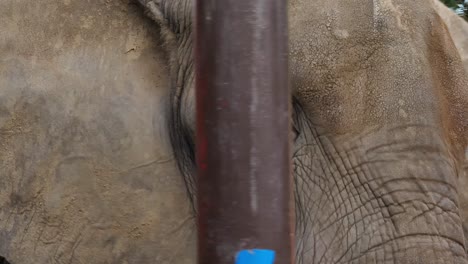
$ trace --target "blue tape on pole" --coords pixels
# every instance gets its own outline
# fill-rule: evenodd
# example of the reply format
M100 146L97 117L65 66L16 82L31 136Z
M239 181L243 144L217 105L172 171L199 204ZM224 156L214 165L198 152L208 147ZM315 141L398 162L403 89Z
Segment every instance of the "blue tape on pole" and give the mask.
M274 263L275 255L275 251L271 250L259 249L254 249L250 250L244 250L237 253L235 264L272 264Z

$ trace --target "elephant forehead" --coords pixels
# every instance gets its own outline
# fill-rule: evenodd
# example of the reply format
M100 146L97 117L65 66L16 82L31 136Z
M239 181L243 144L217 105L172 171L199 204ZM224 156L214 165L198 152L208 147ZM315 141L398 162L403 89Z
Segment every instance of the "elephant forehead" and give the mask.
M12 263L46 263L53 257L58 261L101 263L164 263L175 254L173 249L183 249L192 243L189 207L183 185L175 168L164 125L163 105L168 89L168 74L158 40L151 23L144 18L139 9L128 1L60 1L52 0L28 1L9 0L0 2L0 21L2 28L0 35L0 166L0 255L7 256ZM178 253L182 264L191 253Z

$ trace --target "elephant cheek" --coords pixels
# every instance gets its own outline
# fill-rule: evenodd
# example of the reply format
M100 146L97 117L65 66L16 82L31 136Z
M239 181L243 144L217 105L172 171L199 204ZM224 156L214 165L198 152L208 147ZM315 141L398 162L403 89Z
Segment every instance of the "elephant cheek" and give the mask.
M461 187L456 183L457 171L445 144L439 133L430 127L419 129L419 134L412 137L406 127L396 127L368 132L357 137L342 137L319 134L312 124L304 127L295 147L294 164L296 200L297 238L297 250L304 263L448 263L467 263L465 259L465 249L457 192Z

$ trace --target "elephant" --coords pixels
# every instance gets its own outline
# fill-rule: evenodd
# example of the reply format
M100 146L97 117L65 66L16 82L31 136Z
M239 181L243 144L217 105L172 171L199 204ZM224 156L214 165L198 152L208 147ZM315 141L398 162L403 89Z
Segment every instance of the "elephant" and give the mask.
M194 132L195 121L191 18L191 2L187 0L107 0L85 1L55 0L2 0L0 6L0 154L0 253L12 264L41 263L195 263L196 250ZM468 137L468 78L449 23L432 0L363 0L337 1L289 0L290 75L293 112L293 157L296 222L296 263L467 263L463 219L461 174Z

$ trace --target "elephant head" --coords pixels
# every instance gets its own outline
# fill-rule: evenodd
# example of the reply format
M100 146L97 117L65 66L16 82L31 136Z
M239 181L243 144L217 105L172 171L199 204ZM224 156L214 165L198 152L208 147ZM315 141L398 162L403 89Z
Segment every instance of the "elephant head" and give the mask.
M186 192L195 204L194 117L191 0L140 0L154 22L143 18L141 9L130 0L108 1L0 0L0 38L0 254L14 264L59 262L76 263L195 263L195 221ZM294 165L297 248L297 263L467 263L460 213L467 209L466 178L461 177L463 154L467 141L467 79L453 42L462 43L448 33L451 24L443 22L429 0L322 1L289 0L290 34L290 72L293 101ZM178 172L173 163L173 151L179 166ZM166 144L166 136L170 136L172 144Z
M458 53L444 23L431 4L421 1L323 1L289 0L290 28L290 73L293 97L293 118L296 135L294 143L294 166L297 250L297 263L467 263L459 206L457 178L460 173L468 137L468 80ZM171 95L169 124L173 148L181 171L184 176L190 199L194 201L194 94L191 18L191 0L139 0L152 18L161 26L171 63Z

